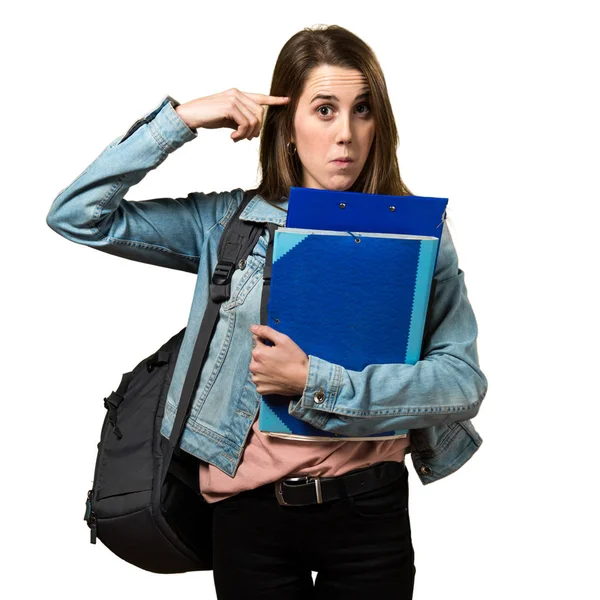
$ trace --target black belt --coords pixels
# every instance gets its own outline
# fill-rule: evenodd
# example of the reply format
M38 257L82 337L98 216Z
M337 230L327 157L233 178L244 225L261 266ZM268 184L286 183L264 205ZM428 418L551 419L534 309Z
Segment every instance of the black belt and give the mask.
M391 461L377 463L368 467L354 470L336 477L314 477L310 476L290 477L283 478L271 484L250 491L251 495L262 490L272 492L274 484L276 498L279 504L285 506L297 506L323 503L340 498L344 498L382 487L394 481L406 472L405 462Z

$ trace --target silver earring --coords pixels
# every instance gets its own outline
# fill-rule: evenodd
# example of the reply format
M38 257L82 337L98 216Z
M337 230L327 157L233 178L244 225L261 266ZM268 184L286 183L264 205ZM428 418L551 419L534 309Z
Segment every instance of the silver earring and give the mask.
M297 149L294 143L292 142L288 142L286 146L286 148L288 155L292 156L296 153ZM290 153L290 143L293 147L293 149Z

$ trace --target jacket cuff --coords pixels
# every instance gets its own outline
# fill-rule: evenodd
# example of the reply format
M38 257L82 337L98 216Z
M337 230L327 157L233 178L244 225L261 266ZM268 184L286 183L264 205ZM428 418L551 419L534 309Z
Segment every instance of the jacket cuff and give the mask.
M169 96L166 96L159 106L159 109L154 119L150 120L148 124L150 131L163 150L168 153L172 152L187 142L197 137L196 131L189 128L174 109L180 104Z
M327 362L315 356L309 355L309 363L308 374L305 388L301 397L290 401L288 409L289 414L319 428L325 423L333 411L340 387L343 371L341 366Z
M177 113L175 109L180 103L170 96L166 95L157 107L136 121L120 139L117 145L122 143L127 139L138 129L144 125L147 124L154 139L162 150L167 153L172 152L187 142L197 137L197 131L194 129L190 129Z

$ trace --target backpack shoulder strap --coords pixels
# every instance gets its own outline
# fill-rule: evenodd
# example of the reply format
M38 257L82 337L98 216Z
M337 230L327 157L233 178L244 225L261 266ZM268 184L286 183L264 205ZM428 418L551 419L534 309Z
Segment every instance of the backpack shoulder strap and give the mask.
M217 265L213 273L210 284L210 294L206 309L200 327L184 382L172 430L169 439L169 444L172 450L178 446L191 407L193 394L218 320L220 303L230 298L231 278L240 261L247 257L256 244L264 228L264 223L246 222L239 218L241 213L255 195L256 189L245 191L243 200L225 227L217 251Z
M214 302L221 302L230 297L230 283L233 272L242 260L246 259L256 244L263 230L264 224L244 221L239 218L243 211L255 195L256 189L245 191L243 200L224 228L217 251L217 264L211 282L210 295Z
M260 315L260 321L262 325L268 325L268 315L267 311L270 292L270 288L272 268L272 262L274 243L275 231L278 227L278 225L271 223L267 223L266 226L269 232L269 240L266 255L265 265L263 271L263 284L261 300Z

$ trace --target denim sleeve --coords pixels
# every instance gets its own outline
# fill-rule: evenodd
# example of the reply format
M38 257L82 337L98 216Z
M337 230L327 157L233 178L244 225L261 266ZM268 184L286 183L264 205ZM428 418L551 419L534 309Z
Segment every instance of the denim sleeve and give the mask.
M478 332L477 323L467 295L463 271L459 268L457 255L448 227L444 225L435 274L438 283L434 295L429 337L424 340L423 358L415 364L385 364L369 365L360 372L347 369L314 356L309 355L309 372L303 395L289 402L288 413L324 431L349 435L381 433L398 429L415 429L470 419L476 415L487 390L487 380L479 366L476 341Z
M159 166L170 154L187 142L197 137L196 131L189 128L174 109L179 103L166 95L156 108L134 123L125 134L114 139L80 176L76 179L55 198L46 219L48 226L68 240L128 259L170 268L197 273L205 234L222 219L235 199L229 192L191 193L185 198L158 198L138 201L123 199L130 188L140 182L148 172Z

